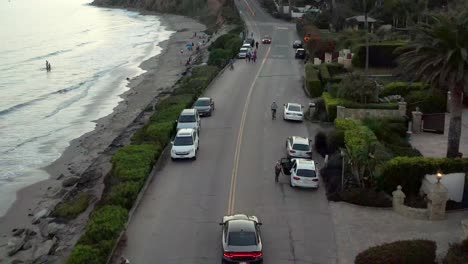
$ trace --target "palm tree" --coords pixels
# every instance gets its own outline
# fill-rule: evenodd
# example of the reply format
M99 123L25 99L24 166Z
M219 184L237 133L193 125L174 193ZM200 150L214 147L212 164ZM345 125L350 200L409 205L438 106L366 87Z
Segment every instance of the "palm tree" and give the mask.
M416 37L407 45L399 49L399 62L404 72L410 72L414 74L415 79L421 80L450 91L451 93L451 114L448 134L447 157L453 158L458 156L461 132L461 122L463 106L463 92L468 82L468 10L465 8L455 13L449 13L430 16L429 23L423 23L416 25L415 29Z

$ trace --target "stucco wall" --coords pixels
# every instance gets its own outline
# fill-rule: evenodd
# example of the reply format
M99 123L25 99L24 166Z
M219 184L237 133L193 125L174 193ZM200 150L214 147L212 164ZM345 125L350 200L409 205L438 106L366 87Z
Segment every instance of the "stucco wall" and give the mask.
M341 106L337 106L337 118L344 119L348 118L351 119L359 119L357 120L363 119L367 117L390 118L402 117L406 115L406 102L399 102L398 105L398 109L354 109L348 108Z

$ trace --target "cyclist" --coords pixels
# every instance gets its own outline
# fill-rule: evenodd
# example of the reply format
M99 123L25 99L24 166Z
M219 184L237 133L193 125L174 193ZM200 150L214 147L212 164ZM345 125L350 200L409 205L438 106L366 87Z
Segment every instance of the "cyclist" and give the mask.
M276 102L275 101L271 104L272 118L272 119L276 119L276 112L278 107L277 106Z

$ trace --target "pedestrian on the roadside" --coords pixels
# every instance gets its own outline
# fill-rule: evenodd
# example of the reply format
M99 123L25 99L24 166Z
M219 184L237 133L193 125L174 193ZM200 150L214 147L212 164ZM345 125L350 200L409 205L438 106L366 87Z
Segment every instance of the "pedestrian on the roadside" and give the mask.
M130 261L126 258L123 256L120 258L120 263L118 264L130 264Z
M280 161L278 160L275 165L275 182L278 182L278 179L281 172L282 174L282 169Z
M246 62L250 62L250 52L247 52L246 55Z
M259 45L259 44L258 40L255 44L256 45L256 49L258 49Z
M257 56L255 52L252 57L253 59L253 63L256 63Z

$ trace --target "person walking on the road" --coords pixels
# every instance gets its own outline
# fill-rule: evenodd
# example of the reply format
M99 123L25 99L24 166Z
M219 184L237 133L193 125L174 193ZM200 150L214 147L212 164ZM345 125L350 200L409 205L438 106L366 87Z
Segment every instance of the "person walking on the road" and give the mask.
M280 161L278 160L275 165L275 182L278 182L279 175L282 173L282 169Z
M272 118L272 119L276 119L276 112L278 107L275 101L271 104Z
M130 261L126 258L123 256L120 258L120 260L119 264L130 264Z
M256 52L255 51L252 57L253 64L254 62L255 64L257 57Z
M258 49L259 45L259 44L258 40L255 44L256 45L256 49Z
M250 52L251 51L247 52L246 57L246 62L250 62L251 60L251 53Z

